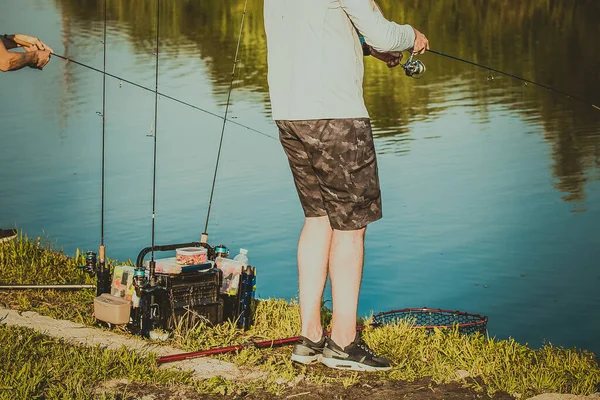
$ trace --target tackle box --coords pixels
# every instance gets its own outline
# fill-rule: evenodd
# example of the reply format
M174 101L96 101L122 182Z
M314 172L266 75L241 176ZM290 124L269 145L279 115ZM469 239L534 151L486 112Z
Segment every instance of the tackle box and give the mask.
M154 293L154 302L158 309L156 322L164 328L169 329L175 328L181 319L185 317L189 320L186 327L200 319L205 318L215 325L223 321L223 303L220 299L220 290L222 283L222 273L217 267L201 271L184 272L174 275L156 273L156 284L161 288Z
M192 306L175 309L163 323L163 329L174 329L178 327L187 330L192 328L199 323L204 321L214 325L221 323L223 320L223 309L224 307L222 299L215 303Z

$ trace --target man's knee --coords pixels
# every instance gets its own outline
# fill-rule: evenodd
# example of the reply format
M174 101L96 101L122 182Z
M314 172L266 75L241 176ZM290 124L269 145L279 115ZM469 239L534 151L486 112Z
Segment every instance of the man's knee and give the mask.
M311 217L305 217L305 226L314 227L316 228L319 227L325 228L332 229L330 223L329 218L326 214L325 216Z
M336 235L341 236L355 237L358 238L364 237L366 230L366 225L365 227L358 229L351 230L347 230L333 229L333 231Z

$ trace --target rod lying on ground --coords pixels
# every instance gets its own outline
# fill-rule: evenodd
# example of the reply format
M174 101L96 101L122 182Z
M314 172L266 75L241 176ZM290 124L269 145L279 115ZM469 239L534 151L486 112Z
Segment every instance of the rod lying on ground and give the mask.
M247 347L254 347L259 348L272 347L282 345L296 343L301 337L298 336L294 337L286 338L285 339L269 340L258 342L252 342L244 344L230 346L199 351L193 352L170 355L160 357L157 362L159 364L180 361L187 359L227 353L241 350Z
M384 325L393 324L402 319L412 321L410 326L413 328L434 329L453 328L466 329L467 334L471 328L471 333L476 332L485 333L488 320L486 316L436 308L431 308L424 307L420 308L406 308L383 312L374 315L371 324L356 327L356 331L362 331L368 326L376 328ZM192 352L163 356L158 359L158 364L178 361L193 358L221 354L241 350L247 347L266 348L296 343L300 339L300 335L295 337L257 342L249 342L241 344ZM330 335L330 332L325 332L325 335Z
M271 340L267 340L259 342L250 342L243 344L229 346L198 351L164 356L160 357L157 361L158 364L180 361L187 359L220 354L224 354L229 352L238 351L248 347L265 348L286 345L295 343L300 340L300 336L296 336L287 338ZM358 326L356 330L361 330L365 329L365 326ZM330 335L330 332L326 332L325 335Z
M21 285L0 285L0 290L17 290L22 289L20 290L29 289L69 289L67 290L79 289L96 288L96 286L91 284L81 284L49 285L30 285L25 284Z

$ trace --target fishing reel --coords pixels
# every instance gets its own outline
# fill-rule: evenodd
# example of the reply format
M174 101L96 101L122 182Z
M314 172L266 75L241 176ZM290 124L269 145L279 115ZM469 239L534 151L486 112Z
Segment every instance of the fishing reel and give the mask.
M96 253L92 251L87 251L85 261L85 265L81 266L77 266L77 268L82 270L86 273L91 276L95 276L97 271L97 257Z
M97 295L100 296L101 294L110 292L111 280L110 269L104 260L104 246L101 246L100 251L101 260L99 262L98 260L96 252L88 251L85 258L85 265L81 266L76 267L93 277L96 277L97 283L96 282Z
M400 64L404 69L407 76L412 78L419 79L423 76L426 71L426 67L422 61L415 59L413 60L414 53L411 53L410 57L405 64Z

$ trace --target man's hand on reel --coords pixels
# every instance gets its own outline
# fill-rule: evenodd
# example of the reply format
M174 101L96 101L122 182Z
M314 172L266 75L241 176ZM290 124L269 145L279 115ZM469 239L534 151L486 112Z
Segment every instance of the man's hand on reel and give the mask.
M393 68L399 65L404 55L400 52L393 52L385 53L377 51L373 47L369 46L370 51L370 55L386 63L389 68Z

